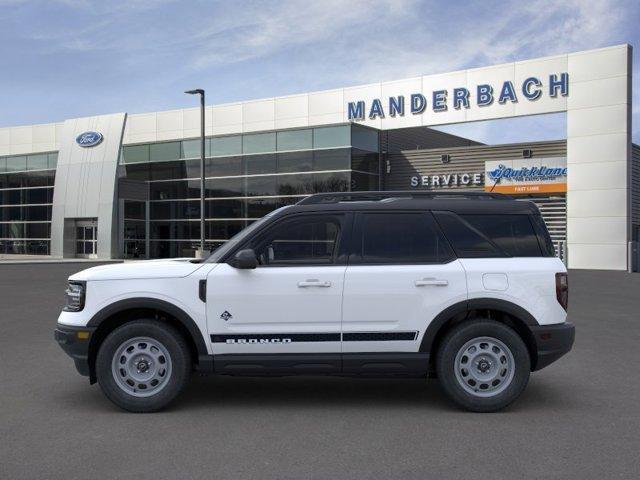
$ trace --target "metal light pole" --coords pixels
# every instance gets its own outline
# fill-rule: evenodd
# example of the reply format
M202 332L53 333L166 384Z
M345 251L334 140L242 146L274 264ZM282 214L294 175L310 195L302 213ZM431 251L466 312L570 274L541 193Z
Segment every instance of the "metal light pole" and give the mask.
M201 235L200 244L200 250L196 252L196 258L204 258L205 254L205 91L202 89L190 90L184 92L187 94L196 94L200 95L201 119L201 135L200 166L201 170L200 193L201 193L200 204L201 213L200 220Z

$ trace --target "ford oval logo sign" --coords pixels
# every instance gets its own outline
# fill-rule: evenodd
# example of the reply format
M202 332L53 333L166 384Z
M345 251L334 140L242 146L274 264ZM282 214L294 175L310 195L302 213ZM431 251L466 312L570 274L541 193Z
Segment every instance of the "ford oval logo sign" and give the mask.
M92 147L99 144L103 139L103 135L98 132L88 131L90 132L85 132L81 134L76 138L76 142L79 146L84 147Z

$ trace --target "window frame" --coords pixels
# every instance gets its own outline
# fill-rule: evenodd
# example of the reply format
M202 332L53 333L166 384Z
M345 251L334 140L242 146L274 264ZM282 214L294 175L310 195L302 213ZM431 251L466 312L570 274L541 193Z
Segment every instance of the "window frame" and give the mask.
M445 265L454 261L458 258L454 249L430 210L414 210L410 209L402 210L388 210L369 210L356 213L353 226L348 264L356 266L384 266L392 265L396 266L427 265ZM444 260L439 262L411 261L396 261L374 262L364 261L362 255L362 251L360 242L363 237L364 218L368 215L375 215L378 214L409 214L420 215L430 219L432 227L445 243L451 255L451 256Z
M308 212L292 213L278 218L264 226L227 254L224 258L220 259L218 263L229 263L234 257L238 251L249 248L253 248L251 244L258 244L264 240L273 230L287 223L314 217L330 217L338 220L339 226L339 230L336 242L336 249L332 263L308 263L302 262L298 263L284 264L258 265L257 268L281 268L347 266L350 248L353 220L353 213L349 212L329 211L320 211L316 212Z

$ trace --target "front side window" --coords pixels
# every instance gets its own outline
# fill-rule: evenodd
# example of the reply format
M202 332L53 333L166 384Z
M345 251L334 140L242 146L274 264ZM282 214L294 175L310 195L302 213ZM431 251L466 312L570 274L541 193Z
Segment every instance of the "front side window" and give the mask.
M333 264L336 256L340 231L340 219L336 216L315 215L281 222L272 229L253 246L260 265L271 266L328 265Z
M423 212L409 213L392 212L394 213L380 213L362 214L361 221L359 248L355 260L366 264L404 264L445 263L453 258L453 253L446 240L437 227L431 215Z

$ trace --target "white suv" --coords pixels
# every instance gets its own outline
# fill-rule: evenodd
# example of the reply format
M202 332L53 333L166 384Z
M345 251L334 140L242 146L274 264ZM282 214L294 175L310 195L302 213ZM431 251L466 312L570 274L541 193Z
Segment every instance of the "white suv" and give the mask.
M565 266L554 254L554 248L539 211L533 203L493 194L422 194L403 192L361 192L315 195L278 210L249 226L203 261L182 259L135 262L90 268L68 278L67 303L59 317L54 337L74 360L79 372L98 382L108 399L128 411L143 412L159 410L177 397L193 370L224 375L271 375L312 374L358 376L438 377L446 394L459 405L473 411L497 411L514 401L526 387L530 372L541 369L572 349L575 327L566 321L568 286Z

